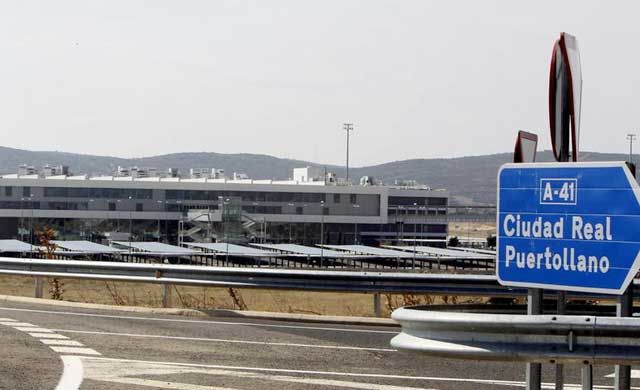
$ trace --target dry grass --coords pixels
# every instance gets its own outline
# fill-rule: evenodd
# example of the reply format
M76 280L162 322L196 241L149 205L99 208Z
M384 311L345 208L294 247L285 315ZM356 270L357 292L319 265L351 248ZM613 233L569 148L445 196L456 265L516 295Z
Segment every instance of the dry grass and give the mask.
M492 234L496 233L495 223L477 222L452 222L449 226L449 235L452 236L464 237L485 238Z
M172 307L200 309L241 309L274 312L350 316L373 316L373 299L371 294L357 293L335 293L249 289L237 289L217 288L172 286ZM153 307L162 307L162 285L69 279L63 279L65 289L63 299L67 301L119 305ZM422 304L463 303L475 301L473 298L458 298L421 295L388 295L381 297L385 317L394 309L402 306ZM34 293L34 277L0 275L0 294L32 297Z

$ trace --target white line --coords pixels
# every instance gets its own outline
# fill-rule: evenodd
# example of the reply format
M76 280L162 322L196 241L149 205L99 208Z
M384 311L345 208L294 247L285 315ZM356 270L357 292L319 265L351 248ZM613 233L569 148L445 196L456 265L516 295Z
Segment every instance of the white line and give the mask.
M220 369L244 371L279 373L300 374L365 378L391 379L412 380L420 380L446 382L452 382L473 383L489 385L520 387L526 387L525 382L519 381L467 378L430 377L422 376L411 376L380 374L352 373L344 372L318 371L285 369L231 366L194 364L137 360L100 357L88 357L84 359L88 365L90 362L103 361L122 363L133 363L147 365L158 365L170 367L192 367L206 369ZM544 389L554 389L556 384L550 383L542 383ZM566 387L572 389L580 389L582 385L574 384L565 384ZM608 386L596 385L593 389L613 389L613 386ZM110 375L102 369L100 376ZM640 387L631 387L635 390L640 390Z
M0 321L7 322L16 322L16 320L8 318L0 318Z
M69 347L61 346L60 347L56 346L50 346L51 349L56 352L64 354L69 354L92 355L97 356L101 355L100 353L90 348Z
M16 329L20 331L27 332L27 333L31 332L36 333L52 333L54 332L48 329L36 327L13 327Z
M53 333L27 333L31 336L40 339L41 342L42 340L43 339L68 339L68 337L66 336Z
M68 346L83 347L84 345L78 341L72 340L50 339L40 339L39 341L46 345L64 346Z
M52 329L56 332L67 333L92 334L99 335L116 336L142 338L153 338L177 340L207 342L230 343L276 346L290 347L307 348L333 349L344 350L369 351L382 352L398 352L394 349L380 348L358 347L331 345L319 345L305 344L289 343L267 342L242 340L207 338L202 338L175 336L155 335L120 333L93 331L89 331L62 329Z
M399 331L389 331L346 328L339 328L319 327L286 325L266 324L243 322L232 322L218 321L198 320L176 319L145 317L108 315L74 312L52 311L14 308L0 307L0 310L27 312L46 314L72 316L81 316L99 318L126 319L134 320L149 321L188 323L207 325L214 324L218 325L275 328L310 330L341 332L369 333L374 334L389 334L396 335Z
M55 390L76 390L80 388L83 380L83 365L80 357L76 356L61 356L63 363L63 373Z
M89 358L83 359L86 379L109 382L123 383L135 385L150 386L158 388L189 390L206 390L205 386L173 382L165 382L148 378L152 376L159 375L175 377L179 377L185 374L200 374L218 376L225 376L257 380L265 387L272 388L276 386L264 383L268 381L337 387L368 390L428 390L422 388L377 384L333 379L302 377L253 372L195 367L173 366L126 362L98 361Z
M401 375L381 374L354 373L325 371L303 370L285 369L237 366L211 365L183 363L152 361L135 360L131 359L123 359L100 357L91 357L90 360L98 360L118 362L149 363L169 366L192 367L235 370L298 374L304 374L368 378L397 379L422 380L431 380L457 382L470 382L500 385L508 385L517 386L525 382L498 380L436 377L408 376Z
M22 322L14 322L16 321L10 322L6 322L2 321L4 322L0 322L0 325L10 326L14 326L14 327L18 326L25 327L36 327L36 325L30 323Z

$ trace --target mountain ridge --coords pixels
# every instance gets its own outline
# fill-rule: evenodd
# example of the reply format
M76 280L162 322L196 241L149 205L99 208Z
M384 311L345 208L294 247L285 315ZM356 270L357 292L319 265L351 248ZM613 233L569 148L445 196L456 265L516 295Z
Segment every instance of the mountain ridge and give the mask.
M224 168L228 176L234 172L246 173L253 178L278 179L287 179L291 177L293 168L307 166L325 167L339 176L344 176L345 170L343 166L327 165L301 160L275 157L270 155L245 153L226 154L213 152L184 152L146 157L128 158L53 151L31 151L0 146L0 174L15 173L20 164L32 165L39 168L46 164L53 165L68 165L72 172L95 175L112 174L118 166L154 167L158 169L177 168L183 174L187 174L190 168ZM450 191L453 203L465 204L495 204L496 188L496 176L500 165L512 161L512 153L498 153L494 154L448 158L400 160L368 166L350 168L350 175L356 183L361 176L372 176L386 184L392 184L397 180L415 180L434 189L444 188ZM624 161L628 159L628 154L581 152L579 161ZM542 151L536 156L539 162L554 161L550 151Z

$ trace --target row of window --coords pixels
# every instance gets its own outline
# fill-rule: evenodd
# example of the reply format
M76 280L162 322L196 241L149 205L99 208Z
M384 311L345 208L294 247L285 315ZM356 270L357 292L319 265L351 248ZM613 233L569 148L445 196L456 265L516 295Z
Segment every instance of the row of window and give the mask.
M393 196L389 196L389 206L447 206L448 202L446 197L415 197Z
M193 190L165 190L165 196L166 200L185 200L216 201L222 198L235 198L243 201L264 202L278 202L315 203L326 202L326 193L269 192L255 191L215 191ZM86 188L44 187L44 197L69 198L122 199L153 199L153 189ZM413 197L389 196L389 207L398 206L447 206L448 201L446 197ZM333 194L333 203L342 203L344 197L349 195L349 203L358 204L358 197L374 197L379 199L379 195L353 194ZM31 187L21 187L23 197L32 197ZM9 197L13 196L13 187L4 187L4 196Z
M117 199L153 199L153 191L150 189L127 189L105 188L75 188L53 187L44 187L44 197L77 198Z
M420 210L410 209L388 209L388 216L403 215L416 215L420 216L431 215L446 215L448 212L444 209L424 209Z
M379 225L379 232L394 233L447 233L447 224L411 224L397 223L395 224L391 223L387 224ZM366 231L373 231L371 227L372 225L367 225Z

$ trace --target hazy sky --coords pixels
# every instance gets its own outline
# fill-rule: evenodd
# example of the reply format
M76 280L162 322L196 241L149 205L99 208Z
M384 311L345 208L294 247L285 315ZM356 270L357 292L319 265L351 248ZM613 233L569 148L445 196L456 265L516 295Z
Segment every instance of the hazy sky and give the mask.
M581 149L590 151L627 152L626 132L640 132L640 71L638 3L606 1L361 1L176 1L14 1L0 2L0 145L35 150L53 150L130 157L189 151L248 152L342 164L345 157L345 137L342 122L353 122L351 163L358 166L409 158L447 157L511 151L518 128L538 132L544 149L549 149L547 91L551 46L562 30L577 35L581 48L584 80Z

